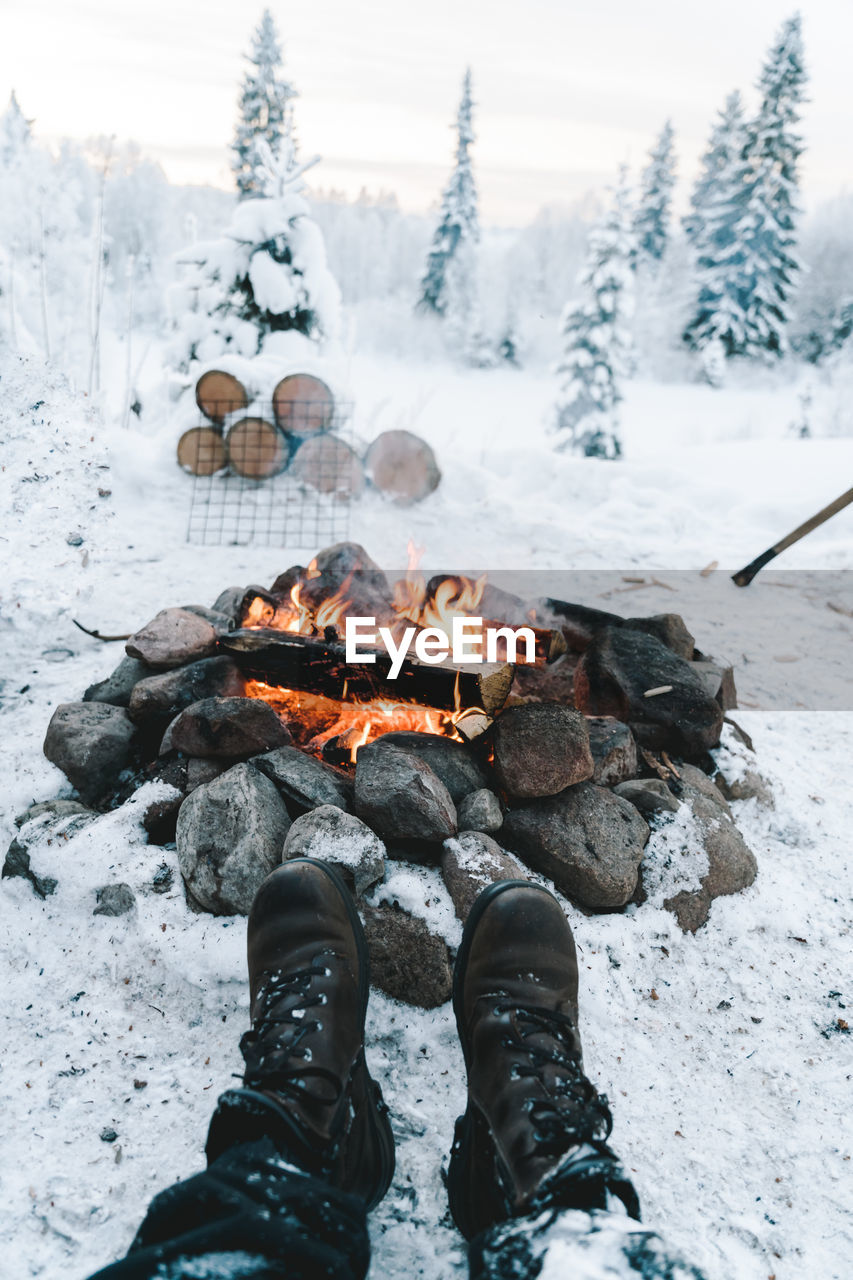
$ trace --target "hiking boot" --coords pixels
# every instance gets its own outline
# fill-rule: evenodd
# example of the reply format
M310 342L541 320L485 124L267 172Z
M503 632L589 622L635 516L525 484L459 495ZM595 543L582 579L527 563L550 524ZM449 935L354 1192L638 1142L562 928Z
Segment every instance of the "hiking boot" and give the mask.
M333 868L305 857L287 862L268 875L255 897L248 924L251 1029L242 1037L240 1048L246 1063L243 1088L224 1093L212 1120L206 1149L209 1163L233 1145L270 1137L284 1157L299 1167L361 1198L371 1209L387 1191L395 1168L393 1138L382 1093L367 1071L363 1042L369 987L369 964L363 929L349 891Z
M457 1124L448 1177L449 1208L459 1229L469 1239L498 1222L549 1207L588 1209L609 1207L614 1194L633 1217L640 1217L636 1195L613 1152L604 1144L612 1125L608 1104L584 1075L578 1025L578 973L574 939L559 903L548 891L525 881L503 881L481 893L467 920L455 967L453 1002L468 1075L468 1105Z

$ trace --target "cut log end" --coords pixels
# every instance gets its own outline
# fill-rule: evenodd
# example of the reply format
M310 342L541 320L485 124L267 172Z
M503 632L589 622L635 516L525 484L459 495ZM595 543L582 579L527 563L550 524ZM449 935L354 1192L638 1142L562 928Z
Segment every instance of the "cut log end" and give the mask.
M300 483L308 486L321 493L332 495L341 501L360 496L365 486L364 472L360 460L347 443L337 437L329 435L318 435L302 441L291 463L289 475Z
M177 459L180 466L189 473L198 476L209 476L225 468L228 460L225 444L220 434L212 427L196 427L188 430L181 436L177 448Z
M365 470L372 484L399 505L411 505L428 496L439 485L441 474L433 450L426 441L405 430L394 430L383 433L370 445L365 456Z
M273 424L261 418L247 417L234 424L227 433L227 445L229 460L234 471L247 478L262 479L277 475L288 463L288 450L286 441L280 430Z
M229 415L247 407L249 403L249 398L246 390L236 377L223 371L211 370L202 375L199 379L196 388L196 402L200 410L212 421L221 425Z
M273 394L273 411L278 426L288 434L301 437L315 435L329 430L332 425L335 405L332 393L328 386L318 378L307 374L295 374L282 379L277 385Z

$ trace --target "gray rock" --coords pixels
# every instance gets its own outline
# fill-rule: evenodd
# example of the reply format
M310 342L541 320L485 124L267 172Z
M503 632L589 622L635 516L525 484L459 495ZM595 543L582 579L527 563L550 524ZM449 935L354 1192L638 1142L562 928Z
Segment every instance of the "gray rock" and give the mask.
M474 903L481 892L492 884L502 880L527 878L522 866L486 834L473 830L463 832L445 842L441 863L442 876L460 920L465 921Z
M15 818L15 824L18 828L35 819L48 815L52 818L60 819L84 817L88 820L94 819L97 815L94 811L77 801L64 799L54 799L33 804Z
M155 893L160 894L164 894L170 891L173 885L173 873L171 867L165 862L160 864L151 881L151 890Z
M770 808L776 807L769 783L757 770L746 769L744 773L730 781L721 773L715 774L715 782L724 797L729 801L738 801L755 799L760 806Z
M83 696L83 702L95 701L123 707L128 707L133 689L137 683L152 674L152 669L139 659L125 655L109 677L88 687Z
M233 619L229 614L201 605L186 605L181 607L187 612L192 613L210 623L219 636L235 628Z
M408 731L397 731L382 735L382 742L387 746L393 746L417 756L424 761L446 787L455 805L471 792L492 786L493 782L487 769L482 766L466 745L440 735Z
M244 587L233 586L226 589L221 593L214 602L212 608L214 612L228 616L232 621L234 626L239 625L241 607L245 591Z
M245 690L245 680L232 658L222 655L201 660L171 671L149 676L136 684L129 700L129 715L135 723L146 725L151 724L163 727L183 710L195 703L210 697L243 697Z
M125 709L101 702L61 704L53 714L46 734L43 751L47 759L60 768L85 801L94 803L113 786L128 762L135 729Z
M592 779L597 785L614 787L629 779L635 778L638 771L638 754L635 740L629 727L612 716L588 717L587 722L590 749L594 764Z
M43 877L36 874L31 868L30 856L26 848L19 839L14 838L8 848L2 869L2 878L13 878L17 877L27 880L39 898L44 899L55 891L59 883L54 877Z
M679 807L679 802L662 779L635 779L623 782L614 787L614 793L635 806L642 814L649 815L662 812L675 813Z
M507 812L501 832L502 845L516 853L529 866L552 879L556 887L574 902L592 911L618 910L629 902L636 888L639 867L649 835L648 826L633 805L609 791L589 783L581 783L553 797L540 800Z
M231 767L231 762L225 758L189 757L186 761L186 789L187 795L198 787L212 781Z
M358 750L355 780L355 811L384 841L405 847L405 842L440 844L457 831L457 815L450 793L430 767L419 757L396 747L387 745L384 738L380 738Z
M194 703L179 714L168 727L161 744L161 755L173 749L194 756L235 759L248 757L290 743L290 733L269 704L259 699L240 697L208 697Z
M372 984L392 997L406 1003L427 1009L437 1007L450 999L452 988L452 970L450 954L443 939L431 933L426 924L395 906L386 905L374 906L365 904L362 910L370 961Z
M490 833L499 830L503 821L503 814L498 797L489 789L480 789L470 793L458 803L458 822L460 831L476 831Z
M680 926L684 931L695 932L707 919L712 902L717 898L742 891L753 883L757 872L757 861L731 818L731 812L725 799L711 781L700 771L689 766L679 766L681 781L671 783L672 789L678 788L680 799L689 803L701 831L703 846L708 859L709 869L697 890L684 890L665 902L664 906L673 911Z
M707 691L718 703L725 712L738 707L733 668L729 666L724 667L706 659L691 662L691 667L700 679Z
M148 772L147 780L166 783L170 789L166 795L150 801L143 812L142 823L151 844L163 845L174 841L178 814L187 792L187 761L179 757L158 760Z
M347 812L352 812L354 808L353 782L347 775L292 746L285 746L252 759L253 765L271 779L283 797L291 816L298 816L322 805L333 805Z
M288 832L284 847L284 860L299 857L311 857L330 864L337 869L356 896L361 896L385 877L385 847L377 835L361 820L335 806L325 804L296 819Z
M118 882L105 885L96 890L96 905L93 911L93 915L116 917L129 913L135 905L135 898L130 886L123 882Z
M181 608L171 608L159 612L152 621L132 636L126 643L126 651L132 657L138 658L156 670L172 669L213 655L216 647L216 631L208 621Z
M497 717L491 731L495 771L499 784L508 795L514 798L534 798L553 795L592 777L594 767L586 721L579 712L556 703L530 703L505 710Z
M575 671L575 703L586 715L611 715L629 724L640 746L652 750L666 750L672 755L690 759L703 758L707 751L718 745L723 721L722 708L708 693L689 663L679 657L653 636L632 628L615 626L599 633L581 657Z
M176 838L179 864L189 898L202 909L221 915L248 914L255 894L266 875L280 864L285 840L291 825L283 802L272 782L249 765L241 762L210 783L200 786L187 797L179 812Z
M626 619L623 625L627 628L642 631L653 636L684 660L693 660L695 649L695 640L687 628L682 617L674 612L659 615Z

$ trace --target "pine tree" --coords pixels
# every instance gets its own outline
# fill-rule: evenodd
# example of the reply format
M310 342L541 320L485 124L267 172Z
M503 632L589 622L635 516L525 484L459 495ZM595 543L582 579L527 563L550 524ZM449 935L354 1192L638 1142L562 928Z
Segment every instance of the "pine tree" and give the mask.
M324 241L305 200L303 174L310 165L296 165L291 140L284 139L277 158L265 142L260 141L258 179L262 184L263 195L238 203L229 227L222 238L190 247L179 260L188 268L185 278L171 292L171 303L178 325L173 354L176 367L186 374L195 362L206 363L230 352L249 357L261 353L270 334L291 330L319 342L336 335L341 294L327 266Z
M31 121L24 116L13 89L7 108L0 119L0 160L4 167L17 160L31 139Z
M743 351L746 340L746 309L749 284L745 271L741 235L751 168L747 159L748 137L740 95L736 92L729 96L712 131L703 160L703 168L691 198L692 212L685 220L685 227L695 255L698 291L694 314L684 334L685 341L703 355L706 376L713 386L722 382L724 358Z
M695 232L699 289L696 312L684 335L688 344L700 350L721 342L726 356L777 357L787 351L786 329L790 315L790 303L799 266L796 251L798 161L804 147L796 129L805 86L800 17L796 15L785 23L768 55L759 82L761 101L756 119L746 125L741 145L737 112L733 114L728 159L709 186L704 215Z
M738 90L729 95L712 128L707 148L703 155L701 172L694 186L690 199L691 211L682 221L684 231L692 245L701 250L706 222L711 206L718 205L722 188L730 182L733 167L743 160L746 143L743 101Z
M264 163L257 143L265 142L275 158L285 138L292 140L292 99L297 95L294 86L282 76L282 53L275 24L270 11L265 9L252 41L251 51L248 56L250 65L244 75L239 98L238 118L232 150L232 167L241 199L261 193L262 188L261 173Z
M581 299L575 306L567 308L560 325L565 351L557 370L562 382L555 413L555 429L567 436L558 448L574 450L588 457L615 459L622 454L617 408L622 399L621 381L630 369L631 337L628 325L632 308L632 262L636 247L628 189L623 171L609 210L590 234L585 264L579 280Z
M434 233L420 287L419 308L443 316L450 312L451 325L458 321L476 296L476 247L479 241L478 201L469 150L474 140L472 119L471 72L467 69L463 81L463 89L456 120L457 141L455 166L443 194L438 224Z
M649 154L649 162L642 175L640 196L637 207L634 228L637 244L637 261L654 264L660 261L667 247L670 229L672 194L675 182L674 132L671 122L667 121Z
M747 297L744 351L749 355L780 356L787 350L786 327L790 318L790 304L800 266L796 253L798 206L798 164L804 142L796 131L806 78L803 59L801 19L798 13L784 23L775 44L771 47L758 84L763 96L757 117L749 131L747 152L752 174L740 230L748 292Z

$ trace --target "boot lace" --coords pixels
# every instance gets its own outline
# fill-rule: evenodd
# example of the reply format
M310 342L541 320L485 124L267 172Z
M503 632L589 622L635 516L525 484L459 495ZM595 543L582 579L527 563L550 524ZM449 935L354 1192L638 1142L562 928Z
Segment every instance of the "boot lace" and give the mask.
M587 1142L606 1141L612 1129L612 1118L606 1097L599 1094L584 1073L576 1041L576 1026L569 1016L556 1010L533 1006L521 1007L510 1001L498 1001L495 1006L495 1012L513 1015L510 1034L503 1038L504 1047L518 1051L519 1045L528 1061L514 1065L513 1071L516 1077L536 1079L546 1095L528 1102L528 1112L537 1144L536 1155L562 1154L570 1148ZM533 1036L542 1037L539 1043L530 1043ZM546 1068L551 1068L550 1079L546 1079Z
M245 1086L286 1095L297 1101L308 1101L333 1107L343 1093L343 1084L333 1072L321 1066L311 1066L310 1037L322 1029L322 1022L307 1015L307 1011L326 1002L326 996L311 990L314 977L328 977L330 970L316 961L307 967L287 973L279 971L267 974L260 993L261 1010L252 1027L241 1037L240 1050L246 1063Z

